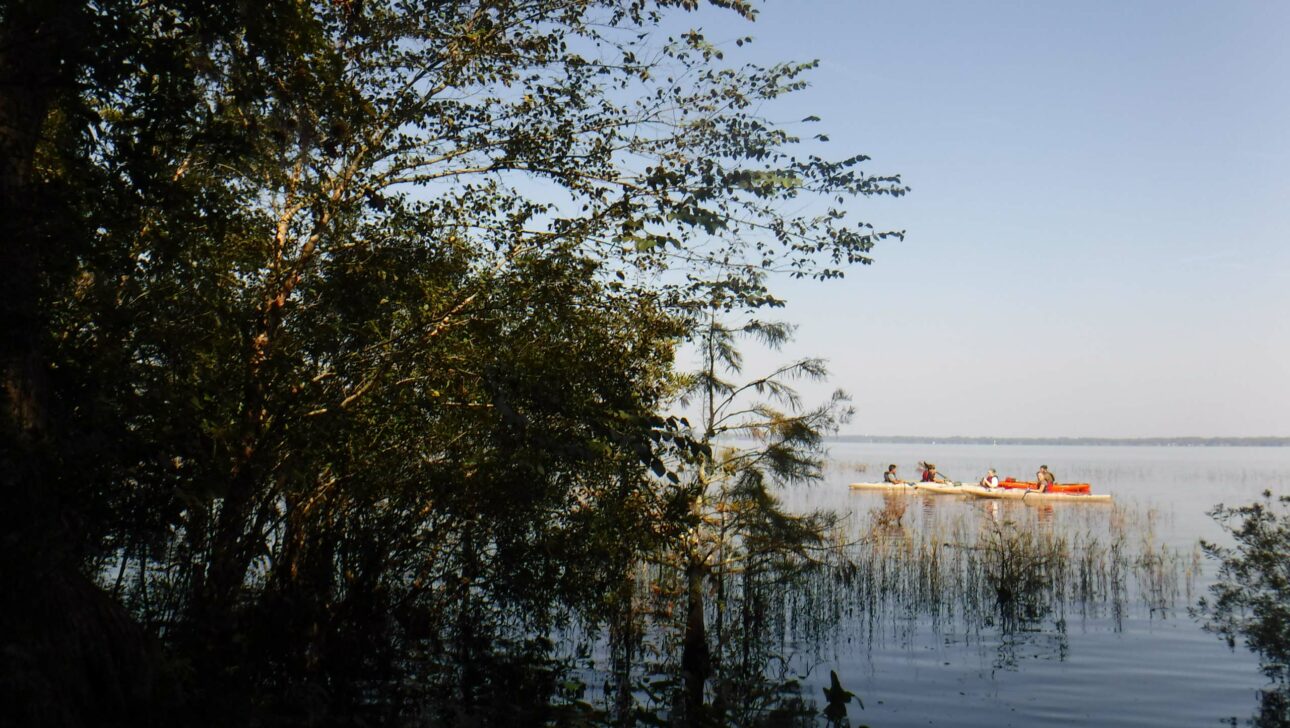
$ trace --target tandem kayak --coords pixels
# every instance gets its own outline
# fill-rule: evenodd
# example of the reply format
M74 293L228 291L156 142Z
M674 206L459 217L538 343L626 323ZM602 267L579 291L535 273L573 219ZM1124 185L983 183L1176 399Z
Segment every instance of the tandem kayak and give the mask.
M849 484L849 488L856 490L900 490L913 491L915 484L911 483L899 484L895 484L883 482L858 482Z
M1065 484L1052 484L1047 492L1058 493L1067 493L1090 494L1091 490L1090 484L1086 483L1067 483ZM1038 484L1034 482L1008 480L999 482L1000 488L1026 490L1038 490Z
M849 484L849 488L856 490L866 490L905 491L912 492L916 491L939 494L969 494L968 487L980 487L961 483L950 482L946 483L916 482L910 482L902 484L859 482Z
M1106 494L1047 492L1040 492L1036 490L1018 489L988 489L982 488L977 491L973 491L973 495L988 498L1033 501L1103 502L1111 502L1113 496Z
M943 483L925 482L914 483L914 488L920 491L941 494L950 494L961 495L970 493L969 487L978 487L966 483L952 482Z
M924 483L918 483L914 485L917 490L941 494L966 495L977 495L991 490L975 483L955 482L946 484Z

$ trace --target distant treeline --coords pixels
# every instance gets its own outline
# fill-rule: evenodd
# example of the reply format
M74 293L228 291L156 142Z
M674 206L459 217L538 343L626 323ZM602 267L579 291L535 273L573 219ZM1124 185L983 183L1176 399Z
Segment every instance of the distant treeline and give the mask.
M945 437L913 436L845 435L829 439L836 442L938 444L991 445L1094 446L1163 446L1186 447L1290 447L1290 437L1164 437L1142 438L1072 437L1040 438L1014 437L978 437L956 436Z

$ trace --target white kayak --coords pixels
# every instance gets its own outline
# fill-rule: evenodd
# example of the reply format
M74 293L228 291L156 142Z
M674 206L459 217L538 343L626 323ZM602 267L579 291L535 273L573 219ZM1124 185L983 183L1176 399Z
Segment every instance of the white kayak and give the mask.
M914 485L917 490L934 493L960 495L983 495L993 492L993 490L975 483L958 482L948 483L920 483Z
M849 485L850 489L859 490L889 490L914 491L914 483L901 484L897 484L882 482L856 482Z
M973 495L989 490L976 484L951 482L943 483L919 482L901 484L853 482L849 487L856 490L917 491L926 493L960 495Z
M921 491L940 494L950 494L959 495L967 493L966 488L968 484L952 482L941 483L929 482L921 482L913 484L915 488Z
M1109 494L1048 493L1024 489L988 489L977 486L977 490L973 491L973 495L986 498L1035 501L1097 502L1102 503L1111 502L1113 497Z

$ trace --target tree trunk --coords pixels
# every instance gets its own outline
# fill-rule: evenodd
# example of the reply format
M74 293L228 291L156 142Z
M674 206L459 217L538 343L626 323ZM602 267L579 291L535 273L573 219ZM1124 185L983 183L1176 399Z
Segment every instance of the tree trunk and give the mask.
M74 502L58 486L70 475L59 470L65 448L53 404L47 355L42 343L49 334L42 289L54 258L63 256L70 241L53 234L58 215L47 207L34 163L44 130L60 96L69 93L94 50L89 4L70 0L15 0L7 3L0 28L0 534L0 578L5 594L0 606L0 698L6 724L61 726L169 724L163 713L159 647L124 608L81 571L85 554L73 513Z
M77 38L85 34L85 10L79 2L14 2L0 28L0 292L0 321L4 321L4 333L0 338L0 375L3 379L4 417L17 437L38 439L45 434L48 420L48 385L39 344L43 328L39 288L42 252L50 243L42 235L42 218L33 178L34 157L43 128L57 94L71 85L76 68L66 54L82 44Z
M616 596L617 604L609 628L614 711L611 719L614 725L626 727L636 724L631 710L634 706L632 683L633 662L638 636L634 603L635 582L629 561L625 560L620 568L621 576Z
M692 561L687 569L688 597L687 620L681 661L684 684L684 724L693 727L700 725L704 699L704 687L711 670L710 652L708 647L704 614L704 584L707 570L701 562Z

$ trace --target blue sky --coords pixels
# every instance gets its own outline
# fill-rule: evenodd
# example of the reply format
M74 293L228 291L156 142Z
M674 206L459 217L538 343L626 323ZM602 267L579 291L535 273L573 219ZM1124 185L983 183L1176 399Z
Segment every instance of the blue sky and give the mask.
M879 2L800 0L762 4L755 24L708 11L688 18L717 42L751 34L757 41L741 50L730 44L728 60L820 59L809 90L762 113L781 122L818 114L831 153L872 155L871 172L902 174L914 191L903 199L860 202L857 213L880 228L905 229L909 237L875 250L875 265L854 269L844 282L781 285L791 304L782 317L799 324L798 338L785 353L749 353L749 373L793 355L829 358L835 376L828 386L802 387L813 399L838 386L853 394L858 416L843 432L877 434L1056 436L1290 435L1290 252L1290 42L1290 2Z

